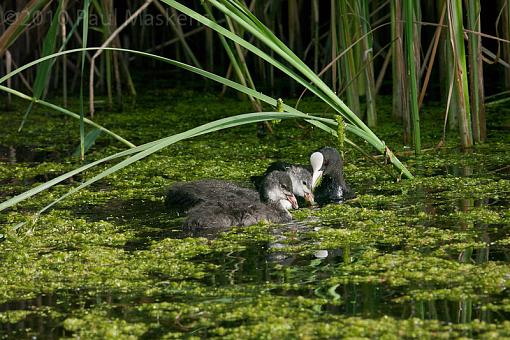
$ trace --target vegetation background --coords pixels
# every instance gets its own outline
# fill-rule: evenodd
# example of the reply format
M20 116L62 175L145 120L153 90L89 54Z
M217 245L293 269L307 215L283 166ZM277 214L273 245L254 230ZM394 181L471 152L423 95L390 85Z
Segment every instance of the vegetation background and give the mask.
M420 149L419 112L429 102L442 101L448 116L447 128L458 131L461 144L465 147L484 140L486 133L484 106L503 95L510 84L509 57L509 11L507 1L498 1L483 8L480 1L429 1L415 2L379 0L368 1L354 0L309 1L295 0L254 1L245 2L251 12L334 90L352 111L372 127L377 125L377 95L392 95L394 118L402 122L402 136L405 144L414 144L417 153ZM0 8L0 55L3 61L0 71L4 74L35 59L63 50L91 46L115 47L156 53L226 77L275 97L298 96L303 88L275 67L201 23L161 1L61 1L41 0L37 1L5 1ZM157 78L176 83L184 77L175 73L175 67L124 52L106 50L69 54L45 62L3 81L2 85L19 90L37 99L50 93L62 98L58 105L67 106L68 93L80 93L80 78L89 83L84 89L91 99L86 114L92 118L95 110L94 95L107 95L106 107L122 106L123 97L135 95L140 82ZM186 6L205 15L278 59L278 55L247 29L221 10L222 1L186 1ZM262 111L260 100L252 99L254 110ZM84 73L83 58L93 71Z

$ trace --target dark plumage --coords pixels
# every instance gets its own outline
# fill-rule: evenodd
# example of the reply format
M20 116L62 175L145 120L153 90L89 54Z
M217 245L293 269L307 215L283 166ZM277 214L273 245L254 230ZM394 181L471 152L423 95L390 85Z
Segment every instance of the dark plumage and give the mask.
M251 180L258 190L263 178L273 171L285 171L291 178L294 194L298 200L299 206L303 206L307 201L310 205L314 203L314 197L312 193L312 167L297 164L293 164L281 161L277 161L270 164L262 176L252 176Z
M292 208L297 208L297 203L292 191L292 183L290 177L285 172L275 171L264 177L261 184L260 192L239 186L231 182L219 180L204 180L174 184L167 193L166 204L171 209L188 213L184 226L193 228L198 227L224 228L231 226L247 226L263 221L278 223L289 222L292 218L288 210Z
M313 176L312 182L314 189L315 201L321 205L329 203L340 203L344 201L355 197L354 193L345 181L343 173L343 161L339 153L335 148L329 147L325 147L313 153L310 157L310 162L312 166ZM318 184L319 180L322 176L322 181Z

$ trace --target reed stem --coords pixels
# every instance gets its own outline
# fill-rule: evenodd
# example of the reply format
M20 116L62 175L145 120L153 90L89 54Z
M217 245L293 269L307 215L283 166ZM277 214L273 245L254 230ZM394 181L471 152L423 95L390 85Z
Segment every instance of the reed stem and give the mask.
M419 3L415 3L414 1L404 1L405 20L406 18L405 27L406 49L406 65L408 80L410 87L410 110L412 118L413 137L415 153L417 155L421 153L420 119L418 104L418 88L416 71L417 69L415 62L415 54L419 52L415 50L415 46L414 39L415 35L414 22L413 17L414 19L415 5L419 6Z

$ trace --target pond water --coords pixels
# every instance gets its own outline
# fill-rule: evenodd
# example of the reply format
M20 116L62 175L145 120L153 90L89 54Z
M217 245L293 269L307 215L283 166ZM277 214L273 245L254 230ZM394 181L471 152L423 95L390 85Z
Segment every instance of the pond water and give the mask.
M165 188L175 181L203 178L225 178L245 182L249 176L261 173L270 162L280 159L306 164L309 152L325 145L335 145L336 141L323 133L290 121L275 125L274 134L258 139L255 126L246 126L177 144L77 193L34 221L33 213L100 169L90 171L1 213L0 268L0 338L171 338L194 337L251 338L325 338L329 337L396 338L495 338L510 337L510 152L508 131L498 126L501 109L489 111L489 141L466 152L456 148L456 136L448 136L447 149L427 151L419 158L406 154L400 144L398 126L381 113L382 126L375 131L394 149L417 178L397 182L350 149L345 149L346 176L358 197L344 204L294 211L295 221L286 225L258 225L227 230L183 230L180 219L165 211L163 200ZM21 102L15 111L0 114L0 201L81 165L71 156L78 143L78 123L44 111L33 112L23 133L15 133L24 110ZM146 93L135 106L120 112L99 112L96 120L137 144L166 136L227 115L251 111L250 106L235 99L174 90L159 90ZM122 149L122 145L102 135L90 152L87 162ZM424 146L433 148L442 132L433 129L439 115L432 110L424 118ZM321 112L325 107L309 99L301 108L307 112ZM11 229L19 221L32 221L16 232Z

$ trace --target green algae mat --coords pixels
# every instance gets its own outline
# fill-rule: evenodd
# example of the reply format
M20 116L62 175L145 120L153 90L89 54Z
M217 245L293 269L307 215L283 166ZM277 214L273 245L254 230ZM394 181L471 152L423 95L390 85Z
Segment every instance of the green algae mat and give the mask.
M446 149L428 151L416 159L401 146L400 127L388 118L375 131L395 150L417 178L397 182L353 150L345 149L346 178L356 192L357 198L341 205L293 211L295 222L285 225L257 225L227 230L182 230L181 219L166 213L163 202L165 188L176 181L210 178L222 178L245 182L278 158L306 164L309 153L325 145L335 146L336 140L299 122L289 121L274 125L274 133L257 139L255 126L245 126L179 143L75 194L34 221L33 213L101 169L79 175L0 214L0 339L41 338L122 339L189 338L360 338L389 339L412 338L510 338L510 208L510 136L503 118L509 113L503 108L489 110L489 140L467 152L456 149L457 136L448 136ZM21 103L0 113L0 202L83 164L71 155L78 144L78 123L44 110L35 111L21 134L16 131L24 110ZM151 90L122 112L98 112L95 120L137 144L167 136L221 117L251 111L250 106L234 98L223 98L191 91ZM432 148L442 136L435 123L443 118L432 109L424 115L424 146ZM88 154L87 162L121 150L123 146L105 136L100 136ZM317 102L304 102L302 111L320 113L323 107ZM21 221L30 222L15 233L10 227Z

